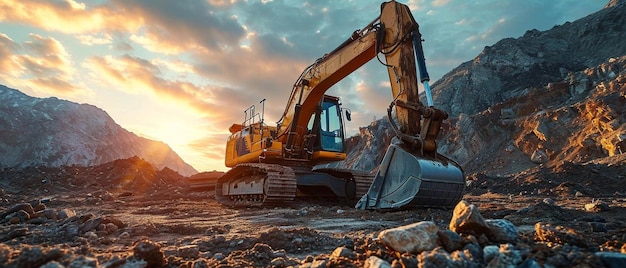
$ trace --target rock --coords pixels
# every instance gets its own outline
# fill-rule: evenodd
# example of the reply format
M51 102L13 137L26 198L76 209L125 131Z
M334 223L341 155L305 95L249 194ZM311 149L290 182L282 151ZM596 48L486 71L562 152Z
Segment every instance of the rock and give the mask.
M56 220L57 220L57 211L55 209L47 208L45 209L44 209L42 213L47 219Z
M34 212L38 212L43 210L46 209L46 205L40 202L33 206L33 208Z
M74 237L78 236L78 225L74 224L67 224L62 228L65 237Z
M198 257L199 253L199 247L196 245L186 245L188 246L183 246L178 248L177 250L178 252L178 256L182 258L190 259L194 259Z
M285 258L281 257L277 257L277 258L272 259L270 263L271 267L285 267L287 262L286 262Z
M106 191L101 195L101 199L107 201L114 201L115 199L114 197L110 192Z
M213 257L215 259L219 261L223 260L225 257L223 253L219 252L218 252L214 254Z
M378 236L382 244L383 244L401 253L408 252L418 254L426 250L431 250L438 246L438 235L437 235L439 228L434 222L426 221L413 224L385 230L381 231Z
M38 267L44 264L49 261L46 257L46 255L40 247L27 247L22 249L21 253L20 253L15 262L18 267Z
M103 217L102 219L102 223L107 224L111 223L115 225L119 228L123 228L127 226L124 222L117 218L113 217Z
M338 247L331 253L331 257L334 258L344 257L345 258L354 259L355 257L355 255L353 251L349 249L344 246L340 246L342 247Z
M430 251L424 251L418 255L419 267L465 267L470 266L466 259L463 259L463 257L456 259L451 255L441 248Z
M574 230L573 229L561 226L553 226L550 224L539 222L535 224L535 239L538 241L550 242L562 244L569 243L567 244L575 245L581 247L586 247L587 243L585 239Z
M536 149L531 156L531 160L533 163L540 164L546 163L549 159L547 155L544 150L540 149Z
M450 253L450 255L454 263L457 263L459 267L472 267L479 268L481 263L481 259L475 258L471 253L469 250L464 250L462 251L457 251Z
M98 262L98 260L94 258L85 256L79 256L73 260L69 265L69 268L80 268L99 267Z
M513 223L507 220L503 219L487 219L486 222L489 227L490 227L491 233L488 237L490 241L502 243L515 242L519 239L519 232Z
M465 233L477 235L490 233L490 228L487 224L476 206L471 204L464 200L463 200L458 203L454 209L452 218L450 222L449 229L457 233Z
M315 260L311 263L310 264L310 268L324 268L328 267L328 260L326 259L317 259L319 260Z
M287 256L287 252L283 249L279 250L276 250L272 251L271 256L273 258L281 257L286 258Z
M291 242L295 247L299 248L303 246L303 242L304 242L302 238L298 237L294 238Z
M503 108L500 113L500 118L503 119L511 119L515 118L515 113L513 109L509 108Z
M98 240L98 236L95 232L91 231L89 231L85 233L84 232L83 237L88 239L92 243L97 241Z
M143 239L145 240L140 240L134 243L133 248L133 254L135 258L145 260L149 267L162 267L165 263L164 253L161 250L159 245L149 240Z
M594 255L599 258L606 267L611 268L621 268L626 267L626 254L614 252L595 252Z
M83 223L79 228L79 230L82 234L83 233L93 230L97 230L97 229L102 223L102 218L100 217L95 217L97 218L92 218Z
M488 245L483 248L483 258L486 264L487 263L488 263L495 258L498 254L499 250L499 246L493 245Z
M144 260L132 259L130 259L124 263L120 268L145 268L150 267L146 261ZM115 267L117 266L112 266Z
M22 223L27 221L31 218L29 213L23 210L18 210L14 215L15 218L19 219L19 222L23 222Z
M10 217L9 224L17 224L21 222L21 221L19 217Z
M365 261L364 266L364 268L390 268L393 266L386 261L376 256L371 256Z
M193 262L192 268L209 268L209 266L207 262L207 260L203 259L198 259Z
M477 244L471 243L464 246L463 251L470 259L475 260L482 260L484 255L483 256L483 251L479 245ZM478 261L473 261L476 262L480 262Z
M119 229L119 227L113 223L107 223L105 226L107 227L105 228L108 234L115 234Z
M76 216L76 212L74 210L66 208L59 210L57 214L57 219L61 220L68 219L68 218Z
M519 251L515 249L512 244L502 244L498 247L494 246L488 246L484 248L484 259L487 264L487 267L515 267L522 262L522 257Z
M447 252L453 252L462 248L463 246L462 241L462 237L458 234L450 230L440 230L438 233L439 241L440 239L441 244Z
M609 211L610 209L610 207L605 203L599 200L594 200L594 202L586 204L585 205L585 211L592 212L596 212Z
M122 232L119 236L120 239L129 239L131 235L127 232Z
M11 260L12 252L12 248L7 245L3 243L0 243L0 266L4 266Z
M51 261L39 267L40 268L65 268L65 266L56 261ZM72 267L77 267L75 266L69 266ZM81 267L83 266L78 266ZM90 266L85 266L88 267Z
M548 205L556 205L555 201L553 199L549 198L545 198L541 201L544 203Z
M604 232L604 233L608 232L608 229L606 223L598 222L591 222L587 223L589 224L591 231L592 232L596 233L597 232Z
M29 203L20 203L10 206L6 211L1 214L0 215L0 219L4 218L9 215L16 212L21 211L23 211L30 215L34 213L34 210L31 204Z

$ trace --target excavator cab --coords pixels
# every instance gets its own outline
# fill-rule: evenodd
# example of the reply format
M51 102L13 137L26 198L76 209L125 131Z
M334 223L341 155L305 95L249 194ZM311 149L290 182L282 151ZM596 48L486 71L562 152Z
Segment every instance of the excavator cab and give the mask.
M305 143L309 154L312 160L316 162L323 162L336 161L345 158L344 135L344 126L341 114L341 108L339 98L333 96L325 95L321 103L311 117L308 126L308 134Z

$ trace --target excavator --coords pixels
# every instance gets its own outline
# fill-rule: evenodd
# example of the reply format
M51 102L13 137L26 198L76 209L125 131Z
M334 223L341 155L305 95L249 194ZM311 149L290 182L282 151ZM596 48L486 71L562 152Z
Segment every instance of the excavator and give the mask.
M319 197L332 196L346 199L360 209L396 209L410 207L454 207L461 199L465 190L465 181L462 169L456 162L438 153L436 140L443 120L447 119L447 113L434 107L430 89L419 27L407 6L394 1L381 3L381 14L365 27L356 31L344 42L306 68L295 82L283 114L274 127L264 123L265 99L259 103L263 105L260 114L254 104L245 110L243 123L234 123L229 129L231 134L227 140L225 155L225 166L232 168L216 180L215 195L218 202L228 206L238 207L271 206L291 203L296 197L305 196ZM376 57L388 72L391 86L392 100L387 112L387 116L396 135L393 139L375 173L335 168L320 168L320 164L343 160L346 156L345 132L340 98L325 94L332 86L368 62ZM421 102L418 87L418 69L427 100L427 107ZM350 120L350 111L346 109L346 119Z

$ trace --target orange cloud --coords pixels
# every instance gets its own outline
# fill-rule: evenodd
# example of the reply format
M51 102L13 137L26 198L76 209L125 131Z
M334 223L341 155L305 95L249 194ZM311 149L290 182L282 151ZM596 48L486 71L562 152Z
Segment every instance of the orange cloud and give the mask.
M39 92L74 94L78 93L80 87L72 83L74 74L76 73L70 56L67 52L62 44L55 39L41 36L36 34L30 34L29 39L22 44L16 43L4 34L0 34L0 78L4 81L14 85L27 87Z
M169 100L175 100L193 108L211 118L211 122L219 126L221 130L225 131L232 121L235 116L229 113L223 108L232 105L237 105L241 102L236 98L237 94L229 94L230 89L208 86L199 86L187 81L166 79L161 76L162 72L160 67L152 62L135 57L127 55L119 57L108 56L104 57L91 57L84 62L83 67L88 69L93 73L97 73L99 79L117 89L136 94L154 93L156 95Z
M8 75L9 77L17 75L21 72L21 67L17 61L16 57L14 55L19 47L19 45L6 35L1 33L0 34L0 77L6 79Z
M54 77L48 77L44 78L36 78L29 81L34 85L36 85L39 90L44 89L48 91L60 93L72 94L79 90L80 88L62 79Z
M189 143L189 147L195 151L200 152L206 157L211 159L215 159L223 162L224 158L224 154L225 146L228 134L207 134L205 138L195 140Z

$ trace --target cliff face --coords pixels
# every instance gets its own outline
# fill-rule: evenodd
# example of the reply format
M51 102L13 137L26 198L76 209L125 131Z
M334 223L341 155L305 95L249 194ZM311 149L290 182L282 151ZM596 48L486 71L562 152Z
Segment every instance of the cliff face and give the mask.
M575 162L582 163L601 158L614 157L626 152L626 50L626 5L621 1L611 1L604 9L574 22L569 22L546 31L531 30L521 37L504 39L485 49L473 60L462 64L447 74L433 85L435 105L451 114L439 136L439 152L456 160L469 172L491 173L500 175L518 173L541 164L558 166L565 162ZM362 130L360 135L353 137L354 148L344 162L338 166L351 168L362 167L384 153L385 143L389 138L368 138L369 133L380 134L385 122L377 122Z
M466 62L454 69L432 85L436 106L446 111L453 117L463 114L474 114L482 111L495 104L528 95L530 88L545 87L548 83L563 81L571 74L595 67L613 58L617 58L626 54L626 5L616 4L573 22L569 22L546 31L530 30L523 36L516 39L510 38L504 39L491 46L486 47L474 60Z
M197 173L195 169L183 161L167 144L140 137L124 129L114 122L106 112L94 106L85 104L79 104L55 98L33 98L13 89L0 85L0 167L57 166L68 165L89 166L103 164L114 160L129 158L135 156L142 158L160 169L167 167L187 176Z

